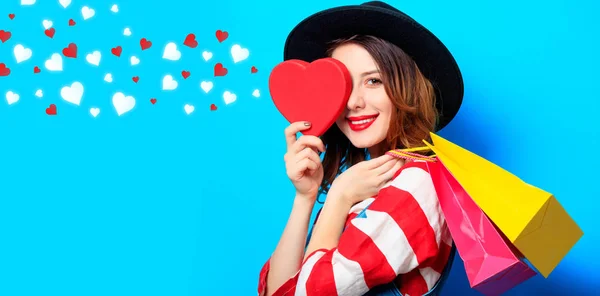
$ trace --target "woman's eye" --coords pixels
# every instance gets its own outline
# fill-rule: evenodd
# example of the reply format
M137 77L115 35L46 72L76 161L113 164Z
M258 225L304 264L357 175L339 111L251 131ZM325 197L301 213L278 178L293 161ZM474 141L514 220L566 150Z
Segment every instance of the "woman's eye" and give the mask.
M370 79L369 80L368 78L367 83L372 84L376 84L381 83L381 80L374 78Z

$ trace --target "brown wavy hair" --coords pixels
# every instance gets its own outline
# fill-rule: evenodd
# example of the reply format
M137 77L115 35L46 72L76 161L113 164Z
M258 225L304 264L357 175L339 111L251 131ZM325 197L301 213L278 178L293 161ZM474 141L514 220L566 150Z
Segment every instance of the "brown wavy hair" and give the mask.
M331 57L332 52L338 47L345 44L352 43L362 46L370 53L377 65L386 93L390 97L394 107L388 133L384 143L381 143L383 151L424 146L422 140L430 140L429 133L435 130L438 114L435 104L436 97L432 83L423 75L412 58L397 46L374 36L362 35L356 35L349 38L334 40L329 44L327 56ZM320 188L320 193L327 193L333 181L342 170L366 159L367 149L355 148L335 124L321 137L326 147L323 163L324 175ZM426 155L432 154L429 152L420 152Z

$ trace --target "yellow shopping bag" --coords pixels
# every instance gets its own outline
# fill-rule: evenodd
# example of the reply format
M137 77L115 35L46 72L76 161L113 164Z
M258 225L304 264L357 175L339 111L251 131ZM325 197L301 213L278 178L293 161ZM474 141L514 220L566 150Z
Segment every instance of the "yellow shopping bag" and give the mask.
M497 227L544 277L547 277L582 236L583 232L552 194L541 189L526 183L516 176L489 161L431 132L432 144L424 141L446 168L463 187L475 202Z

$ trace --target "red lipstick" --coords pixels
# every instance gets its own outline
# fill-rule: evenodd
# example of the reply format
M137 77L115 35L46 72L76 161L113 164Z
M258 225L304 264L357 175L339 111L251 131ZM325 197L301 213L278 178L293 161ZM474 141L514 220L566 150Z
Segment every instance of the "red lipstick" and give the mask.
M354 131L361 131L366 129L372 125L376 118L377 118L378 114L373 114L375 115L368 115L358 116L348 117L346 118L348 122L350 128Z

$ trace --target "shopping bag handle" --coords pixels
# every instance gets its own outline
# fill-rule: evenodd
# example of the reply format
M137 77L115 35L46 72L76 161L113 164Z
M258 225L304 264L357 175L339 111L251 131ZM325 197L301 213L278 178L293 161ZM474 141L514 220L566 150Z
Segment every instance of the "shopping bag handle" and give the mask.
M387 151L386 154L394 157L403 159L412 160L421 160L426 161L433 162L437 161L436 155L428 156L419 154L413 152L418 151L431 151L430 147L426 146L419 147L400 149L395 149Z

